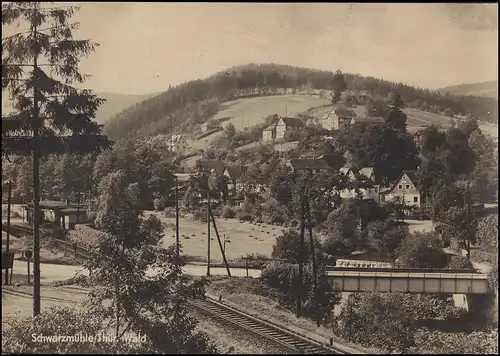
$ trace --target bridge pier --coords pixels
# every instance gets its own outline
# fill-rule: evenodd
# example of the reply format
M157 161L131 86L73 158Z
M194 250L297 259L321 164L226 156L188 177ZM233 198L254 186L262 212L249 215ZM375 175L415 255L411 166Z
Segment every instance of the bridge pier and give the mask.
M458 308L463 308L467 311L469 311L469 299L467 295L468 294L453 294L453 296L454 306Z

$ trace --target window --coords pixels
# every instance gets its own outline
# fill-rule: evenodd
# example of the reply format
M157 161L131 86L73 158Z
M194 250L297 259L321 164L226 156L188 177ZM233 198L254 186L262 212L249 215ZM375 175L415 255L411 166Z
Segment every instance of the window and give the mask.
M417 203L418 201L418 197L414 197L413 200L414 203Z
M401 190L402 189L402 185L400 184L398 188Z
M410 187L410 185L408 184L406 184L406 189L409 189Z

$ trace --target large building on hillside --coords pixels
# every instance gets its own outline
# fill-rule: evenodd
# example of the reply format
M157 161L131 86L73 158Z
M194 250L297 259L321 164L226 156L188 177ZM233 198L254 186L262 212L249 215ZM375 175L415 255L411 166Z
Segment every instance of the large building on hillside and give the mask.
M288 117L281 117L278 121L272 124L263 130L263 141L268 142L277 139L284 139L286 134L290 132L297 132L304 127L304 123L300 119L296 118Z
M167 139L167 149L171 152L178 155L185 153L185 152L188 148L187 140L186 139L184 135L179 134L177 135L173 135Z
M280 118L276 125L276 138L279 139L284 139L286 133L291 132L298 132L301 128L305 127L303 123L300 119L296 118L288 117L283 117L281 118Z
M344 105L339 104L335 106L333 110L328 114L321 118L321 126L328 130L338 130L342 128L345 128L349 126L352 118L356 117L356 114L354 110Z

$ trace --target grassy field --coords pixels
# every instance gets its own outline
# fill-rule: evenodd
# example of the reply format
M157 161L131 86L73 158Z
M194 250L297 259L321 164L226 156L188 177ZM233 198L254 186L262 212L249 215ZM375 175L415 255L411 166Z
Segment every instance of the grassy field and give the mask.
M224 234L231 241L226 243L226 256L229 260L233 260L251 253L259 253L264 254L270 257L271 252L277 236L281 234L282 228L264 224L255 224L244 222L234 219L225 219L221 218L216 220L217 227L222 241ZM183 252L190 260L199 261L207 261L207 224L195 220L188 216L179 218L180 236ZM167 247L175 243L175 218L168 218L159 213L155 213L166 226L165 229L164 246ZM223 260L213 226L211 226L211 261L221 263Z

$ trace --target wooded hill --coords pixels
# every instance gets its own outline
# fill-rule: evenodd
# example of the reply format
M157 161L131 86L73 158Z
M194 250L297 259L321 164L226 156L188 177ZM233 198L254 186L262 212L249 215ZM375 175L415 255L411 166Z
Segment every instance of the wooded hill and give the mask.
M108 120L104 131L114 140L126 137L150 136L175 131L189 131L196 125L204 122L217 113L221 102L249 96L279 94L279 88L293 88L297 90L316 89L333 90L333 72L275 64L249 64L222 71L202 80L195 80L173 87L162 93L126 109ZM441 111L448 109L455 115L465 115L469 113L483 121L497 122L497 99L472 96L453 96L400 83L391 82L376 78L344 73L347 89L358 91L365 90L373 98L387 98L391 92L398 92L406 105L424 110Z
M451 86L436 90L439 92L442 93L448 93L452 95L472 95L485 97L498 98L498 81L486 81L488 82L474 83L470 83L452 86Z

